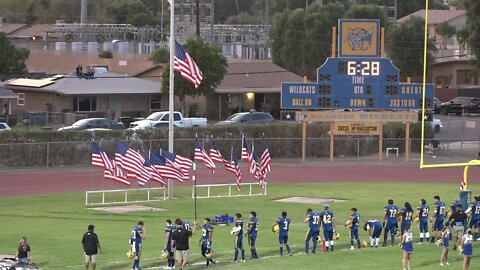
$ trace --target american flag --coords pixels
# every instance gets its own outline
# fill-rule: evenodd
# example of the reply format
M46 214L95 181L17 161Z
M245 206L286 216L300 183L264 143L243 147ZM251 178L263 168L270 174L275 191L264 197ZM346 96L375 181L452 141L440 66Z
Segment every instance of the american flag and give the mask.
M195 62L179 43L175 41L175 51L174 66L174 70L180 72L182 77L194 85L195 89L197 89L201 83L203 79L203 75L201 71Z
M271 160L267 144L265 138L263 138L264 148L264 150L261 156L261 172L264 179L266 178L267 173L271 172Z
M210 157L212 161L217 162L223 163L224 161L224 159L218 149L217 145L213 139L212 137L211 142L210 153Z
M151 176L147 169L144 167L145 159L141 154L134 150L130 148L124 143L119 140L116 140L116 149L117 153L114 157L120 156L119 163L123 169L127 172L129 177L135 177L138 181L139 185L143 186L151 177Z
M237 190L240 191L240 185L242 178L241 172L240 169L238 162L238 160L234 151L232 151L231 157L231 161L225 160L226 159L223 160L226 170L231 172L235 174L236 178Z
M184 173L183 173L179 167L171 166L168 165L167 159L166 159L160 155L158 155L152 152L150 155L150 161L151 165L155 168L162 178L164 178L173 179L178 181L183 182Z
M158 182L162 185L160 186L165 186L166 184L163 180L163 179L159 171L151 164L150 159L146 159L144 165L144 166L149 172L151 176L150 180Z
M115 160L112 160L113 168L113 169L104 171L104 178L119 182L124 184L130 186L130 182L127 178L127 176L123 171L121 167L119 166Z
M113 164L107 153L101 150L101 148L94 142L92 142L92 165L96 167L102 168L106 170L112 170L113 168Z
M466 190L467 184L465 179L463 178L460 184L459 189L461 191Z
M213 171L216 167L214 163L210 157L204 149L200 142L197 138L195 138L194 143L195 151L194 156L194 160L198 162L203 162L207 168L211 169Z
M246 137L247 136L242 135L242 151L241 160L249 160L249 150L248 143Z
M162 150L161 155L162 156L167 160L167 166L171 165L181 169L180 170L183 172L183 180L189 180L189 171L192 165L193 165L193 161L185 157L178 155L175 154L165 150Z
M264 176L261 171L261 168L258 162L258 159L254 152L254 148L252 146L252 150L249 154L248 164L249 168L249 172L254 175L255 179L259 180L259 182L261 189L264 189Z

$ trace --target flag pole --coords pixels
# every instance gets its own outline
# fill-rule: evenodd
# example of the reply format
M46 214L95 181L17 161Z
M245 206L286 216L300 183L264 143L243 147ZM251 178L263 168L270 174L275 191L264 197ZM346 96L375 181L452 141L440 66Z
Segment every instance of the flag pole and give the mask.
M175 152L174 151L174 127L173 123L174 117L173 119L174 103L174 67L175 45L175 33L174 12L175 8L174 7L174 0L170 0L170 43L170 49L169 82L169 141L168 139L169 144L168 148L171 153ZM168 179L168 199L173 199L173 181L170 179Z
M193 174L192 178L194 185L194 220L196 223L197 217L197 192L196 175L196 166L195 153L194 155L193 170ZM195 136L196 140L198 138L198 134L196 132Z

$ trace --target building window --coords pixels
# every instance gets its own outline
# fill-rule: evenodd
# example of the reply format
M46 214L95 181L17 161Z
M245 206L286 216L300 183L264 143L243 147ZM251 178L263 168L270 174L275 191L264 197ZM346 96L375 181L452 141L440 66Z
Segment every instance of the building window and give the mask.
M150 110L153 111L158 111L162 109L161 99L161 95L154 95L150 96Z
M17 104L17 105L22 106L26 105L25 104L25 93L18 93Z
M95 97L91 97L86 96L82 97L74 97L73 100L73 110L76 112L90 112L97 111L97 98Z

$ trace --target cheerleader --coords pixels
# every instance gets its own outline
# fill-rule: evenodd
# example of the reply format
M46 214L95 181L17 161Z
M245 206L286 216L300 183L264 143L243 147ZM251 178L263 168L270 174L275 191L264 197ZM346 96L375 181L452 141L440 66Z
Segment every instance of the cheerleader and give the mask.
M407 226L404 234L403 234L401 243L403 252L403 259L402 263L403 267L403 270L410 270L411 261L413 250L413 235L411 231L411 226Z

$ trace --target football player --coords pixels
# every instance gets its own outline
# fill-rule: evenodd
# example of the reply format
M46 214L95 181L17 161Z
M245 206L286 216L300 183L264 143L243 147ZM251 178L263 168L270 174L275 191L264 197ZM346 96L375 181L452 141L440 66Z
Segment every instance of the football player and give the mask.
M386 243L388 234L389 232L391 236L391 246L393 246L395 238L395 235L398 228L397 218L398 208L397 206L392 203L394 203L392 199L388 199L388 205L384 207L384 216L383 221L385 225L384 232L384 237L382 247L386 247Z
M212 252L212 248L211 247L212 243L213 229L212 225L210 224L211 220L208 217L204 219L202 227L201 246L201 253L204 258L205 256L206 262L206 264L207 268L210 264L210 263L214 264L216 263L212 258L208 258L206 254Z
M444 203L440 201L440 197L438 195L434 196L434 203L432 207L433 208L432 223L433 225L431 243L434 243L437 236L440 238L443 228L445 220L444 218L445 216L446 210L445 203Z
M379 244L383 226L381 222L377 220L369 220L365 222L364 226L364 230L369 232L370 238L370 247L373 247L375 243L375 247L378 247Z
M353 251L354 247L354 238L355 240L356 238L358 250L359 249L361 248L361 246L358 234L358 226L360 222L360 215L361 214L357 213L357 208L351 208L352 213L350 217L351 224L352 226L350 229L350 238L351 248Z
M476 196L474 197L475 201L472 202L465 212L466 214L470 214L471 213L469 225L469 229L470 227L474 233L474 235L473 239L476 241L480 241L480 237L479 239L480 233L480 196Z
M278 236L280 247L280 254L282 257L283 253L283 246L285 246L290 256L292 255L291 252L290 247L288 243L288 234L290 226L291 221L288 217L287 219L287 214L284 210L281 214L282 217L277 219L273 225L272 226L272 231L276 224L277 225L279 226L279 236Z
M244 234L248 237L248 241L251 251L251 259L258 259L258 256L256 250L255 244L257 236L258 230L258 220L257 215L255 211L251 211L250 214L250 219L248 225L247 232Z
M426 200L425 199L421 199L421 205L417 208L417 212L414 218L419 216L420 222L419 221L420 227L420 242L423 242L425 236L427 242L429 242L428 222L429 208L426 204Z
M139 264L141 253L141 248L142 240L145 239L145 234L144 223L143 221L139 221L136 226L133 227L132 230L130 238L131 251L135 254L134 260L132 268L134 270L139 270L140 268Z
M316 253L317 242L319 235L320 218L320 214L317 212L315 212L310 208L307 209L306 217L304 221L306 224L308 221L309 229L309 230L306 237L305 244L305 251L308 255L309 251L309 242L311 238L313 242L312 253Z
M243 246L243 223L242 216L240 213L236 213L238 214L235 214L235 227L239 227L240 229L237 236L234 239L234 245L235 251L234 262L237 263L237 262L239 251L241 251L242 261L243 262L245 262L245 252Z
M320 219L323 226L323 230L325 243L327 252L331 251L333 252L334 250L334 246L333 235L335 232L335 226L333 216L334 218L333 212L330 211L328 203L323 206L324 210L320 214Z
M400 213L402 217L401 230L401 234L403 235L405 231L407 226L411 226L411 224L413 216L413 208L412 208L410 203L405 201L404 208L401 209L399 215Z
M168 251L167 267L163 269L173 269L175 264L174 253L171 244L171 238L173 230L175 230L176 227L172 224L172 222L169 218L167 221L166 219L165 236L165 245L164 249L167 253Z

